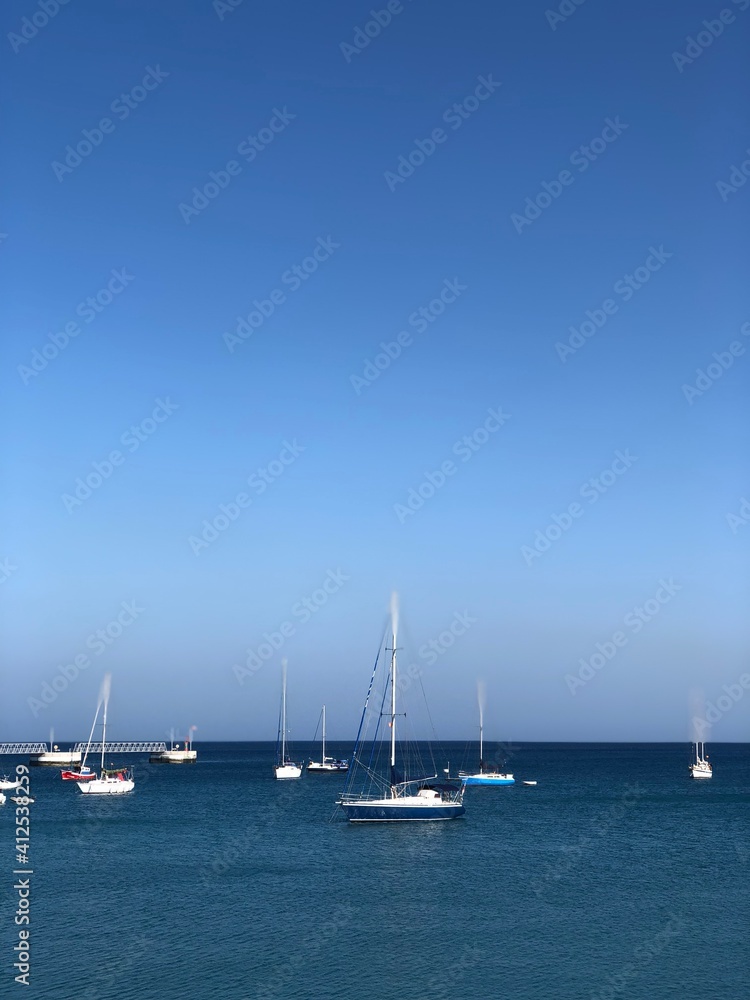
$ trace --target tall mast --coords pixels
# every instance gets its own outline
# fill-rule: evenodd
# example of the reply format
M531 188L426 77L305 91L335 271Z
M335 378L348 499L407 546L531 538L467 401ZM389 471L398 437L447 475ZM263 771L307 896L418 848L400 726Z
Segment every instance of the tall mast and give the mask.
M397 654L398 598L394 591L391 602L392 632L391 685L391 726L390 757L392 792L394 787L396 755L396 694L397 672Z
M482 706L480 700L479 709L479 713L480 757L480 773L483 773L483 713Z
M286 740L286 689L287 661L282 659L282 730L281 753L281 764L284 764L286 756L285 746Z
M106 726L108 702L108 697L105 697L104 706L102 736L101 768L101 777L104 773L105 753L106 731Z
M326 756L325 752L326 720L326 713L325 705L323 705L322 710L322 763L325 764Z

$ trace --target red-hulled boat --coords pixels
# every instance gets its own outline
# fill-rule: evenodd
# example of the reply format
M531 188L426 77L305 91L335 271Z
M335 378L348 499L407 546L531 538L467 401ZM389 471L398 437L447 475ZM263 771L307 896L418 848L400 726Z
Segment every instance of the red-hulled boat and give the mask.
M61 773L62 780L84 781L93 780L96 776L95 772L88 767L82 767L77 770L63 770Z

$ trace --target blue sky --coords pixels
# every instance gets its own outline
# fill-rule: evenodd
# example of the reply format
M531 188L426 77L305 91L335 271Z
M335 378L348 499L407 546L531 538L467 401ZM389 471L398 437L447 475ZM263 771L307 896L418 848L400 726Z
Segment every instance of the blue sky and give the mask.
M197 725L199 739L265 739L275 735L281 655L288 658L290 727L298 740L311 736L325 700L331 738L353 736L391 589L401 592L406 661L420 666L438 732L447 739L474 736L477 677L487 681L489 739L689 740L693 706L715 701L747 671L747 549L750 533L746 455L750 312L745 291L749 185L741 186L750 136L743 94L750 9L728 1L731 18L692 0L669 12L645 4L583 4L561 21L543 4L397 2L374 23L371 4L168 3L75 1L48 18L27 1L4 13L5 77L15 106L6 116L5 198L2 212L4 460L2 626L5 674L0 739L84 738L104 671L113 671L112 735L161 739L171 726ZM719 713L714 739L746 739L749 695ZM253 671L247 660L276 631L284 641ZM609 660L584 667L616 633L624 637ZM39 700L77 655L52 700Z

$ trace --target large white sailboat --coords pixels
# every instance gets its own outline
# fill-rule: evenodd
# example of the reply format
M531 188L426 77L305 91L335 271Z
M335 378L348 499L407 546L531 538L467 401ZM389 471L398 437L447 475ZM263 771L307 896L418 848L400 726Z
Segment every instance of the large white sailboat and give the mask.
M485 698L483 685L479 682L477 686L479 714L479 772L469 772L459 771L459 777L464 785L504 786L515 784L513 773L502 773L495 770L486 769L483 757L483 719Z
M321 713L322 729L322 740L321 761L309 761L307 767L307 773L338 773L347 772L349 768L349 761L326 756L326 708L323 704Z
M85 794L100 795L105 794L109 795L124 794L130 792L135 788L131 770L127 768L105 769L106 724L109 696L111 684L111 674L106 674L104 678L93 724L82 763L82 771L91 745L94 730L100 709L103 705L100 776L91 780L76 782L78 789Z
M701 741L694 744L695 750L695 758L690 765L690 773L691 777L698 779L712 778L712 767L705 752L705 743Z
M287 682L287 660L282 660L282 691L276 759L274 766L274 776L278 779L291 779L300 778L302 774L302 764L291 760L287 754L286 692Z
M389 751L389 777L385 777L359 757L362 731L368 714L368 705L380 659L380 652L371 678L353 757L353 767L344 792L338 802L349 822L391 822L452 820L464 814L463 785L452 785L445 781L436 783L437 774L409 777L397 769L397 645L398 611L397 598L394 593L391 603L391 646L385 648L391 653L388 680L390 688L390 711L380 711L372 744L377 744L380 722L385 719L390 730ZM352 790L354 778L358 771L365 773L368 790L357 793Z

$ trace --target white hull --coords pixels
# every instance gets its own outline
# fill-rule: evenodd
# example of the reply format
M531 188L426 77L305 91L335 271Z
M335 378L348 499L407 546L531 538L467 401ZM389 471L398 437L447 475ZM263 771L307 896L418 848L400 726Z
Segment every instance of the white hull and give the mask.
M691 777L699 779L706 779L712 777L712 771L710 765L695 764L691 766Z
M283 765L278 765L274 767L274 775L276 779L291 779L300 778L302 773L301 767L291 764L287 764Z
M323 772L344 773L348 771L348 764L323 763L317 762L310 762L307 766L307 772Z
M130 792L134 789L134 781L131 779L122 779L106 777L92 780L84 783L79 782L77 785L80 791L85 794L104 795L113 795L124 794Z
M21 780L13 781L12 781L7 778L0 780L0 790L11 790L20 787L21 783Z
M6 801L6 797L4 793L0 792L0 805L4 805Z
M49 751L30 755L30 764L45 765L70 765L80 763L82 759L82 755L80 751Z

